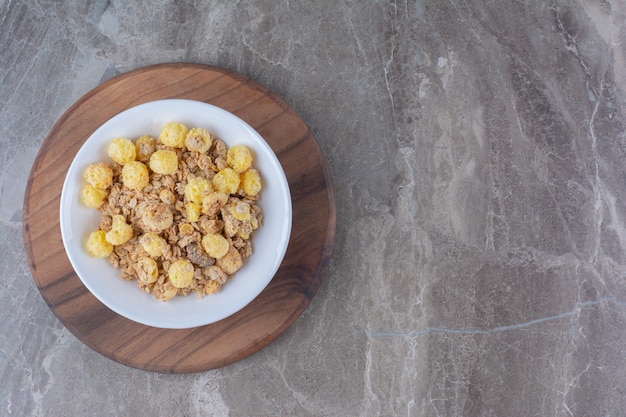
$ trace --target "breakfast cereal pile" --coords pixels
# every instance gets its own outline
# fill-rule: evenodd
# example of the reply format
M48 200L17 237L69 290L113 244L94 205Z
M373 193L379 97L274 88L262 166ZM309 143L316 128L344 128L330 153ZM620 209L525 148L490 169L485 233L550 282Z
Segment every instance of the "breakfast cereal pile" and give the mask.
M163 301L194 292L200 296L217 292L242 266L244 261L253 253L250 240L254 231L261 226L262 214L257 202L262 186L261 178L258 171L252 167L253 154L245 145L237 145L227 148L226 144L202 128L190 128L180 123L172 122L164 125L158 138L143 135L134 141L124 138L116 138L109 144L108 153L113 162L96 162L88 166L84 173L85 184L81 193L81 200L86 206L97 209L103 214L99 229L90 233L85 244L85 249L91 256L107 258L114 267L121 269L120 277L129 280L137 280L139 287Z

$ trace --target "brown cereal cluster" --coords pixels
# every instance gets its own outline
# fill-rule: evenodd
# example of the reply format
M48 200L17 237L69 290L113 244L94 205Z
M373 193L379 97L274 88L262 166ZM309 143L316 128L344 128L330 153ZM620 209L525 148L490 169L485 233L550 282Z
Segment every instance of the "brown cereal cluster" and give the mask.
M163 301L194 292L201 296L217 292L240 268L252 252L250 240L254 231L261 226L262 214L257 202L262 185L258 171L252 167L253 155L245 145L236 145L228 149L225 143L202 128L190 129L180 123L173 122L164 125L158 139L143 135L134 141L123 138L114 138L107 151L113 162L96 162L87 167L84 174L86 183L81 194L82 202L89 207L96 208L103 214L99 229L90 234L84 247L91 256L106 257L113 266L120 269L120 277L129 280L137 280L139 287Z

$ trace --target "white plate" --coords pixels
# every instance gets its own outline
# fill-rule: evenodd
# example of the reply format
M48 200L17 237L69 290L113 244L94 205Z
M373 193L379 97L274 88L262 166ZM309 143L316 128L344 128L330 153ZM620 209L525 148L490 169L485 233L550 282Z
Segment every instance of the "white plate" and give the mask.
M257 297L272 279L279 267L285 254L291 232L292 214L291 198L285 174L275 154L259 134L241 119L223 109L197 101L173 99L150 102L129 109L113 117L94 132L77 153L69 169L63 187L60 206L60 223L63 243L72 266L86 287L104 304L117 313L129 319L149 326L174 329L196 327L216 322L237 312ZM250 147L256 157L253 165L261 174L263 186L258 204L263 211L263 225L252 236L252 254L231 280L225 284L220 292L198 299L194 292L186 297L178 296L168 302L162 302L138 288L136 281L126 281L119 278L119 270L112 267L106 259L93 258L84 251L84 243L89 233L98 229L102 215L98 210L88 208L80 202L80 191L84 185L83 172L89 164L101 161L111 161L106 152L107 145L116 137L125 137L132 140L147 134L157 137L163 125L174 120L190 127L203 127L224 141L229 147L239 143Z

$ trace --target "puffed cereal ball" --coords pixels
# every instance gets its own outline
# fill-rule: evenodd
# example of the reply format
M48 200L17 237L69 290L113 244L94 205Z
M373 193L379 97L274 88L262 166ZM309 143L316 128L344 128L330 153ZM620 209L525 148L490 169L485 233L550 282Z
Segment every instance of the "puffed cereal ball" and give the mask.
M113 182L113 172L111 168L106 163L102 162L98 162L89 165L86 169L84 173L84 179L95 188L105 189L111 186Z
M218 191L210 193L203 197L202 206L202 213L207 215L211 217L216 216L220 211L223 206L227 203L228 199L228 195Z
M136 273L139 280L140 281L145 284L150 284L156 282L158 275L158 265L155 260L149 257L141 258L137 263L136 268Z
M230 206L230 211L233 216L238 220L242 221L246 221L250 220L251 216L250 205L244 201L238 200L233 202Z
M184 194L186 199L191 202L198 204L202 204L203 196L213 191L212 185L209 181L204 178L200 177L196 177L189 180L184 189Z
M108 257L112 253L113 249L113 245L108 242L105 237L107 232L101 230L90 233L88 237L85 245L87 253L91 256L99 258L103 258Z
M159 141L167 146L174 148L183 148L185 145L185 141L187 134L189 130L186 126L180 123L176 122L169 122L164 125L160 133L159 137Z
M198 203L189 202L185 204L185 208L187 219L190 222L197 222L199 219L201 212L201 207Z
M128 188L139 191L148 185L149 181L149 172L147 166L143 163L139 161L132 161L125 164L122 170L122 181L124 185Z
M151 155L156 151L156 142L154 138L150 136L146 135L138 138L135 143L136 153L136 159L144 163L148 163Z
M231 246L228 251L223 257L216 259L216 265L220 267L223 271L230 275L234 274L238 270L243 266L243 260L240 253L236 248Z
M115 138L111 143L108 148L107 152L110 157L116 162L123 165L132 161L136 160L136 150L135 145L129 140L125 138Z
M174 287L179 288L185 288L189 286L192 282L194 275L194 267L190 261L181 259L171 264L168 270L168 276L171 283Z
M207 152L211 146L212 142L212 136L206 129L202 128L192 128L187 134L185 140L185 145L188 150L203 153Z
M251 151L244 145L233 145L227 152L227 162L233 169L239 173L241 173L249 169L251 166L253 158Z
M228 252L230 245L228 241L225 237L220 234L208 234L203 237L201 242L202 246L209 256L217 259L223 257Z
M251 196L255 196L261 191L262 187L262 182L259 174L256 169L250 169L241 174L241 185L246 195Z
M177 154L173 151L167 150L158 150L151 155L149 165L151 170L159 174L166 175L172 174L178 170L178 158Z
M218 191L222 192L226 194L235 194L239 188L240 182L241 182L239 174L235 170L231 168L225 168L219 172L213 177L212 182L214 188Z
M87 207L94 208L98 208L102 205L108 194L106 190L94 187L90 184L86 184L83 188L81 194L81 200Z
M120 245L126 242L132 238L133 232L132 226L126 223L126 221L123 215L114 215L112 219L112 227L110 231L106 232L105 239L106 237L106 241L113 245Z
M153 257L157 257L162 256L168 245L165 239L157 234L148 232L144 234L139 237L139 243L148 254Z
M141 215L141 221L145 230L152 232L159 232L168 228L173 225L173 214L168 205L160 203L150 203L145 209Z

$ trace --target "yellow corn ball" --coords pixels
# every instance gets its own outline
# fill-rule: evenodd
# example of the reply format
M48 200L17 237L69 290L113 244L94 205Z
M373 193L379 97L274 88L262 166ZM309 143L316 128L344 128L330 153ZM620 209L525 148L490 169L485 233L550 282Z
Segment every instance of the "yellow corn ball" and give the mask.
M203 237L201 242L202 246L209 256L217 259L223 257L228 252L230 245L227 239L223 236L219 234L208 234Z
M165 124L162 129L159 136L159 141L167 146L174 148L183 148L185 145L185 140L189 130L186 126L180 123L175 122L171 122Z
M139 237L139 243L148 254L153 257L157 257L162 256L168 245L165 239L157 234L148 232Z
M111 186L113 182L113 172L111 168L106 163L102 162L98 162L89 165L86 169L84 173L84 179L95 188L105 189Z
M158 150L151 155L149 164L150 168L153 171L159 174L166 175L174 173L178 170L178 158L175 152L168 150Z
M201 211L201 207L198 203L189 202L185 204L185 208L187 219L190 222L197 222L199 219Z
M116 162L123 165L132 161L136 160L136 150L135 145L129 140L125 138L115 138L111 143L108 148L107 152L110 157Z
M211 217L216 216L220 211L222 207L226 204L228 199L228 195L218 191L215 191L204 196L202 203L202 213L207 215Z
M216 190L226 194L235 194L239 188L240 182L241 181L238 173L234 169L230 168L225 168L219 172L213 177L212 182L213 186Z
M250 206L249 204L240 200L238 200L233 202L230 206L230 212L237 220L244 221L250 220L251 217Z
M145 209L141 216L141 222L143 225L144 229L150 232L159 232L168 228L173 225L173 214L168 205L158 203L150 203Z
M81 194L81 200L87 207L94 208L98 208L102 205L108 194L106 190L94 187L90 184L86 184L83 188Z
M122 181L124 185L128 188L139 191L148 185L149 181L149 172L147 166L143 163L139 161L132 161L125 164L122 170Z
M132 238L133 232L132 226L128 225L123 215L114 215L112 219L112 229L106 233L105 237L107 242L113 245L120 245L126 242Z
M234 274L238 270L243 266L243 260L240 253L235 247L231 246L228 251L223 257L216 259L216 265L222 269L226 273L230 275Z
M187 134L185 140L185 145L188 150L202 153L206 153L209 149L212 143L212 136L206 129L202 128L192 128Z
M198 204L202 204L203 196L213 191L212 185L209 181L204 178L200 177L195 177L188 181L184 189L184 194L186 199L191 202Z
M168 276L171 283L174 287L179 288L185 288L189 286L192 282L194 275L194 267L190 261L181 259L171 264L168 270Z
M262 184L260 176L256 169L249 169L241 174L241 185L246 195L251 196L256 196L260 192L262 188Z
M156 142L154 138L150 136L146 135L138 138L135 143L136 155L136 159L144 163L148 163L151 155L156 151Z
M150 284L156 282L158 275L158 265L155 260L149 257L146 257L141 259L137 262L136 269L137 278L143 283Z
M239 173L241 173L249 169L251 166L253 158L251 151L244 145L233 145L227 152L227 162L233 169Z
M103 258L108 257L112 253L113 249L113 245L108 242L105 237L107 232L101 230L90 233L86 242L85 247L88 254L94 257Z

